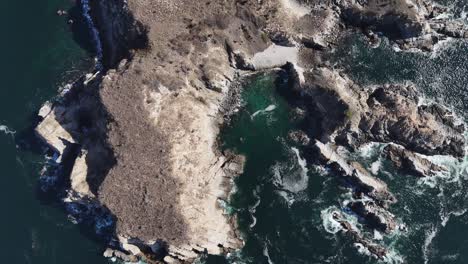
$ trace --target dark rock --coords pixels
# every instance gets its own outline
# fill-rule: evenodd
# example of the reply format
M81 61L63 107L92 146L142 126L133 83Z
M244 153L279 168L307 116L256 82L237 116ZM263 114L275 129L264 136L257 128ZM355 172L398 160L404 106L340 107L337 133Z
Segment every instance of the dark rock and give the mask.
M419 177L434 176L438 172L442 172L448 170L445 168L437 165L425 158L412 152L407 150L403 147L392 144L385 147L383 153L385 157L392 161L395 166L401 171Z
M301 131L290 131L292 132L288 133L288 138L295 143L300 145L305 146L309 144L310 143L310 139L305 132Z
M462 132L465 128L455 124L453 117L445 115L441 115L439 111L444 111L441 113L449 113L440 106L433 106L431 107L418 105L419 98L415 86L391 85L387 86L379 87L369 94L367 101L369 109L363 113L359 124L360 136L365 138L365 141L388 142L393 142L404 146L406 149L428 155L451 155L460 158L464 156L464 138Z

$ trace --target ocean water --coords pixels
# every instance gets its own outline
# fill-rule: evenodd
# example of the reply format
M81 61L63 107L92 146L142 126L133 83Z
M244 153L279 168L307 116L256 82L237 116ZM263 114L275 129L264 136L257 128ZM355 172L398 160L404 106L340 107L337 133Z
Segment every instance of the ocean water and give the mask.
M1 35L0 48L2 55L0 62L0 158L0 207L2 211L0 219L0 263L37 264L59 264L108 263L101 255L102 249L92 238L69 221L61 206L52 200L46 199L38 192L38 181L39 173L45 161L42 150L32 142L31 128L35 115L42 104L56 95L59 88L93 66L92 44L86 41L86 30L78 30L82 28L82 18L76 17L73 26L67 25L67 17L60 17L55 14L58 9L68 10L74 3L68 0L48 0L44 1L20 0L18 1L0 1L0 27ZM70 13L77 14L80 10L74 9Z
M397 216L398 224L406 227L408 231L385 235L376 232L372 233L358 222L355 217L344 209L346 203L353 199L349 190L341 186L339 180L325 169L301 162L301 157L308 155L305 150L287 140L288 131L297 129L293 111L282 96L287 88L284 75L276 73L258 74L248 81L243 92L243 108L223 132L224 147L247 157L245 171L236 181L236 189L232 196L231 206L239 218L239 223L246 242L245 248L228 258L228 263L394 263L468 263L468 158L459 161L449 157L433 157L434 162L449 167L449 172L432 178L420 179L398 173L389 162L380 157L384 144L370 144L362 148L358 153L348 154L348 159L358 161L377 176L385 181L398 200L389 210ZM437 101L455 110L461 122L465 122L468 114L468 45L467 41L449 40L438 46L435 53L397 52L387 40L375 49L370 48L360 34L350 34L343 37L341 45L329 58L337 68L343 69L357 83L364 85L411 82L415 83L422 93L421 102ZM341 212L362 232L374 237L374 241L390 249L390 254L383 262L372 257L358 244L339 232L341 228L330 216L335 211ZM263 111L270 105L276 105L272 111ZM460 17L465 5L458 4ZM258 111L262 114L252 118L252 114Z

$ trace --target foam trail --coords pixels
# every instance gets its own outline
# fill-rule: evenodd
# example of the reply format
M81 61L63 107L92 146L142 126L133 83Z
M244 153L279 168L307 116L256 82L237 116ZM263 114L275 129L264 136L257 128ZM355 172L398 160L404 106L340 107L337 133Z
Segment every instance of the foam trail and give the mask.
M252 228L256 225L257 221L257 219L254 215L256 211L256 208L260 205L261 201L261 198L258 196L257 191L254 191L254 196L255 196L257 200L255 204L251 207L249 209L250 214L251 212L251 216L253 220L249 227Z
M258 115L263 113L270 112L276 109L276 106L272 104L265 108L266 109L256 111L253 115L252 113L251 119L253 119Z
M90 5L89 4L89 0L80 0L81 4L83 15L86 21L86 23L92 35L93 41L95 43L96 55L96 69L101 71L102 67L103 53L102 45L97 28L95 26L92 18L90 13L91 9Z
M274 264L271 259L269 255L268 248L266 244L265 245L263 251L263 255L267 258L268 264Z
M293 147L291 149L294 154L297 163L291 166L283 165L283 171L278 171L282 169L280 168L275 173L278 180L284 189L289 191L295 193L301 192L307 188L309 179L308 178L308 174L307 163L305 159L301 157L298 149Z
M429 261L429 254L430 246L433 240L436 236L438 232L438 230L436 227L432 227L430 231L428 232L427 233L426 239L425 239L423 247L423 252L424 264L427 264Z
M8 135L13 135L17 132L15 131L10 129L6 126L4 125L0 125L0 132L2 132Z
M445 216L441 216L442 224L443 227L445 227L449 220L450 220L451 216L459 217L465 214L468 210L468 209L463 209L461 210L450 212L446 215Z

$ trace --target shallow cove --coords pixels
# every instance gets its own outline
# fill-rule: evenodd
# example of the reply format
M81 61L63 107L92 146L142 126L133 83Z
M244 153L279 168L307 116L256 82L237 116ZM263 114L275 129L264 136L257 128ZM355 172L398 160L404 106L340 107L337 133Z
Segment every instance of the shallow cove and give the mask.
M229 149L246 157L244 173L235 180L236 188L231 198L230 207L239 218L239 227L246 242L245 248L229 257L229 263L322 263L328 261L335 263L362 263L366 259L354 252L351 243L337 243L336 239L346 241L346 237L333 236L327 233L322 226L321 211L332 205L339 205L336 201L341 192L338 183L321 174L319 169L312 166L304 166L303 149L288 139L288 133L299 128L300 122L294 110L282 95L288 93L288 76L283 70L253 75L245 84L242 94L242 106L237 114L232 119L230 125L224 128L221 134L224 149Z

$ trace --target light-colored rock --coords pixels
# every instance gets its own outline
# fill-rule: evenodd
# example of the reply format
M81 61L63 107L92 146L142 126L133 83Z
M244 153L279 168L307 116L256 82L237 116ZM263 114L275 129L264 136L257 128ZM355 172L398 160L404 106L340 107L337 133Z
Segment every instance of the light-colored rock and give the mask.
M379 179L378 179L373 176L364 168L360 164L356 162L349 162L334 150L330 144L324 144L320 141L316 141L315 145L319 150L321 155L330 163L336 163L343 172L343 176L349 177L353 177L357 180L356 184L365 187L370 188L372 192L374 192L376 197L386 196L390 196L388 189L387 184Z
M82 151L82 152L77 158L73 167L72 171L70 175L71 185L71 189L82 195L84 195L92 197L94 196L91 192L87 181L88 171L88 167L86 163L87 154L86 151Z
M76 143L71 135L63 126L60 121L63 114L66 110L62 108L55 108L51 111L50 105L46 104L41 108L40 113L44 118L41 122L36 128L36 132L41 138L45 140L48 145L52 147L61 155L63 154L66 147L67 147L66 143ZM58 160L60 161L61 156Z
M297 65L299 51L298 47L293 46L293 47L280 46L275 44L273 44L265 50L261 52L255 54L252 59L252 63L255 69L258 70L273 68L282 66L289 62Z

